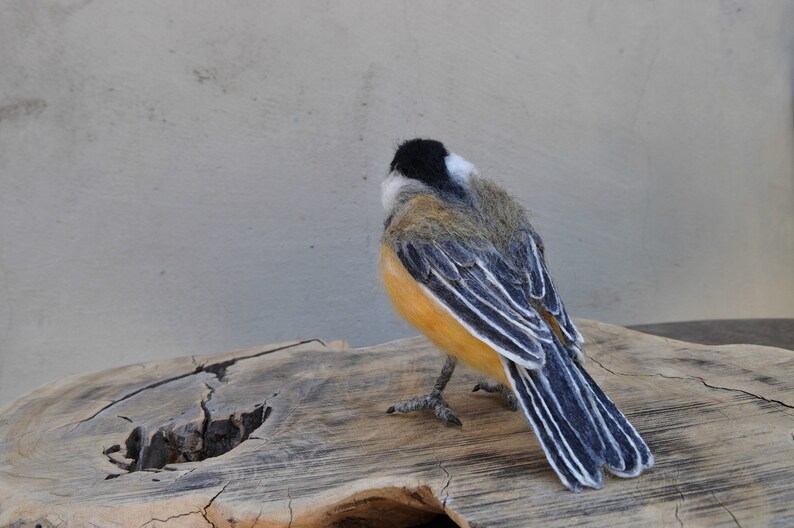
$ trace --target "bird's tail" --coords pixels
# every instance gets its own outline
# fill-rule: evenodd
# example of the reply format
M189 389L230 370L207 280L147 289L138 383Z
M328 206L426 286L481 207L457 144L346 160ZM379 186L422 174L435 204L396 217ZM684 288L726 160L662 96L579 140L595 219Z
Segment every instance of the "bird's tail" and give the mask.
M578 493L583 486L600 489L603 485L602 465L619 477L634 477L653 465L653 457L648 447L630 423L588 374L555 339L554 343L546 347L546 361L542 370L530 370L505 358L501 358L515 394L532 426L549 461L565 486Z

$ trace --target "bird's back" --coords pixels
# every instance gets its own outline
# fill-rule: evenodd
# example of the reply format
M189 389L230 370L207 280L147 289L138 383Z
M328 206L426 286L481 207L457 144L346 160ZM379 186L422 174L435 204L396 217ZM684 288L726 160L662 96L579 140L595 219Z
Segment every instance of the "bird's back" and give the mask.
M491 180L473 176L469 182L472 201L468 203L445 199L428 189L423 193L407 190L408 195L395 210L387 222L384 232L383 242L392 244L408 241L428 241L451 240L468 242L480 240L490 242L507 256L509 243L521 229L531 229L527 215L523 207L503 189Z

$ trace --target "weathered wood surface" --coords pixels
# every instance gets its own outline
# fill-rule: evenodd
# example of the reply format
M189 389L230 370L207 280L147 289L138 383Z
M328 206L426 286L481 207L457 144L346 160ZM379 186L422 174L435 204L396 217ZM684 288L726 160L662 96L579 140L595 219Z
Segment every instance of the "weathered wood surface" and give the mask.
M384 411L391 402L428 391L443 361L422 337L358 349L341 349L316 341L261 348L209 357L189 357L76 376L39 389L0 410L0 526L214 526L219 527L410 526L443 511L461 527L579 526L794 526L794 352L757 346L706 347L650 336L601 323L580 322L587 341L588 369L644 436L656 455L656 466L635 480L609 478L604 489L574 494L564 489L547 463L523 415L506 410L500 397L470 392L479 377L460 369L447 389L448 401L465 425L461 428L446 426L429 415L387 415Z

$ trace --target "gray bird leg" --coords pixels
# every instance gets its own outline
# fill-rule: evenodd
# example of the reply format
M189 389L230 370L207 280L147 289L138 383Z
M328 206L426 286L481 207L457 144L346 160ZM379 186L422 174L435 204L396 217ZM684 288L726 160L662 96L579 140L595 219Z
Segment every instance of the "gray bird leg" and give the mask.
M460 421L449 408L442 395L442 393L449 381L454 371L458 359L447 355L447 359L442 369L441 373L437 379L430 394L419 396L403 401L397 403L389 407L386 412L390 414L396 412L404 413L423 410L433 410L438 418L444 421L459 426L463 425Z
M480 390L490 393L500 393L504 395L508 407L515 412L519 408L516 396L515 396L510 388L503 384L499 384L486 381L481 381L473 388L472 392L476 392Z

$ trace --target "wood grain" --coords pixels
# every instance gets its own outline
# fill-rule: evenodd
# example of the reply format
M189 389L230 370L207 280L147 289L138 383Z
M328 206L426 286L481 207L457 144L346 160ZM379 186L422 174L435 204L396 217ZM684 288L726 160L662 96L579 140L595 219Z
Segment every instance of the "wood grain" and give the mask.
M669 340L595 322L579 322L587 341L588 370L642 433L656 455L656 466L636 479L609 478L604 489L574 494L564 489L548 465L523 415L506 410L500 397L470 392L479 377L460 369L447 390L447 400L464 423L462 429L444 425L430 415L385 415L385 407L399 399L427 392L444 361L423 337L352 350L315 341L270 346L207 357L188 357L80 375L38 389L0 409L0 526L126 526L305 527L412 526L443 512L462 527L581 526L794 526L794 352L779 349L745 345L710 347Z

